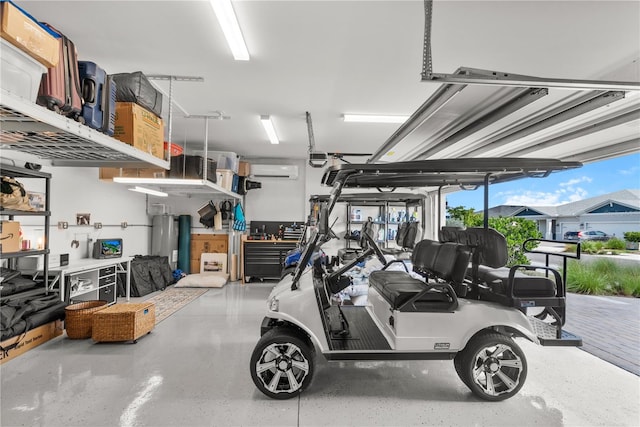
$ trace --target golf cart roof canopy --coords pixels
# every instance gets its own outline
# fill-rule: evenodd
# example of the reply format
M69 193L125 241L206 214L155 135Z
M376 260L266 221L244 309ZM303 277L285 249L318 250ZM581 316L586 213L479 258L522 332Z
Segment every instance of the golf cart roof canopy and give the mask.
M396 202L410 204L420 204L427 197L423 194L409 193L383 192L378 192L376 193L342 193L338 198L338 202L358 203L365 204L369 203L392 202ZM309 200L311 202L327 202L331 195L312 195Z
M337 182L341 182L344 188L386 188L409 187L438 187L446 185L477 186L484 185L486 176L490 184L508 181L528 177L546 177L552 172L582 167L582 163L549 159L527 158L459 158L457 159L445 159L373 164L342 164L330 167L325 170L322 180L322 184L332 186Z

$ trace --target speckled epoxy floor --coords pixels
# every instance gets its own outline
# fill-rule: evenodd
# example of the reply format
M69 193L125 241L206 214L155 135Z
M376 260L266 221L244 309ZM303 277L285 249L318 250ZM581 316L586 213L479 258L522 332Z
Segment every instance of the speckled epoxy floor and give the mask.
M301 397L283 401L271 400L260 393L252 383L248 368L250 355L259 337L259 328L272 283L240 285L235 283L208 292L158 325L153 332L135 344L96 344L89 340L71 340L60 337L0 366L0 426L236 426L327 426L492 425L584 426L593 425L640 425L640 378L575 348L545 348L517 339L529 362L528 380L518 395L502 403L487 403L476 399L457 377L450 361L328 363L320 356L312 385Z

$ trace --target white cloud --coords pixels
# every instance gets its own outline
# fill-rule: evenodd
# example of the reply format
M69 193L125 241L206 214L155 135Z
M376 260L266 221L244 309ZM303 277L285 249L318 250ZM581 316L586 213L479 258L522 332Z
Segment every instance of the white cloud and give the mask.
M572 179L566 182L560 183L559 186L564 187L570 187L583 182L591 183L592 182L592 178L585 176L581 176L583 177Z
M569 189L559 189L553 192L548 192L524 190L519 192L512 191L500 193L501 197L504 197L504 202L501 204L512 205L539 206L554 206L581 200L587 197L588 193L585 189L578 187Z
M636 166L631 167L631 168L623 170L619 170L618 173L624 175L633 175L637 174L640 168L640 167Z

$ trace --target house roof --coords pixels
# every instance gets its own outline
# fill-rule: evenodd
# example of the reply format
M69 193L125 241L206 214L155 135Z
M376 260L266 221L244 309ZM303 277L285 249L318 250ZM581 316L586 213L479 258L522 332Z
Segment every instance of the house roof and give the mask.
M500 205L489 209L489 216L514 216L519 214L528 209L550 217L577 216L596 209L610 202L626 206L631 208L640 210L640 189L626 189L577 201L555 206Z

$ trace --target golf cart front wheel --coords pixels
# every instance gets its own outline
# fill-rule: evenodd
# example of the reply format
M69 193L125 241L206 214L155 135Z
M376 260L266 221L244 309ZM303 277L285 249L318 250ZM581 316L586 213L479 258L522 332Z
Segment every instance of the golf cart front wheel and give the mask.
M287 329L276 327L264 334L254 349L250 363L251 375L254 383L259 390L269 397L276 399L287 399L298 396L310 384L314 370L314 359L315 353L313 348L293 332Z
M509 337L496 333L483 333L472 338L462 351L456 365L456 370L461 379L477 397L490 401L499 401L507 399L516 394L525 383L527 372L527 363L524 354L518 345Z

